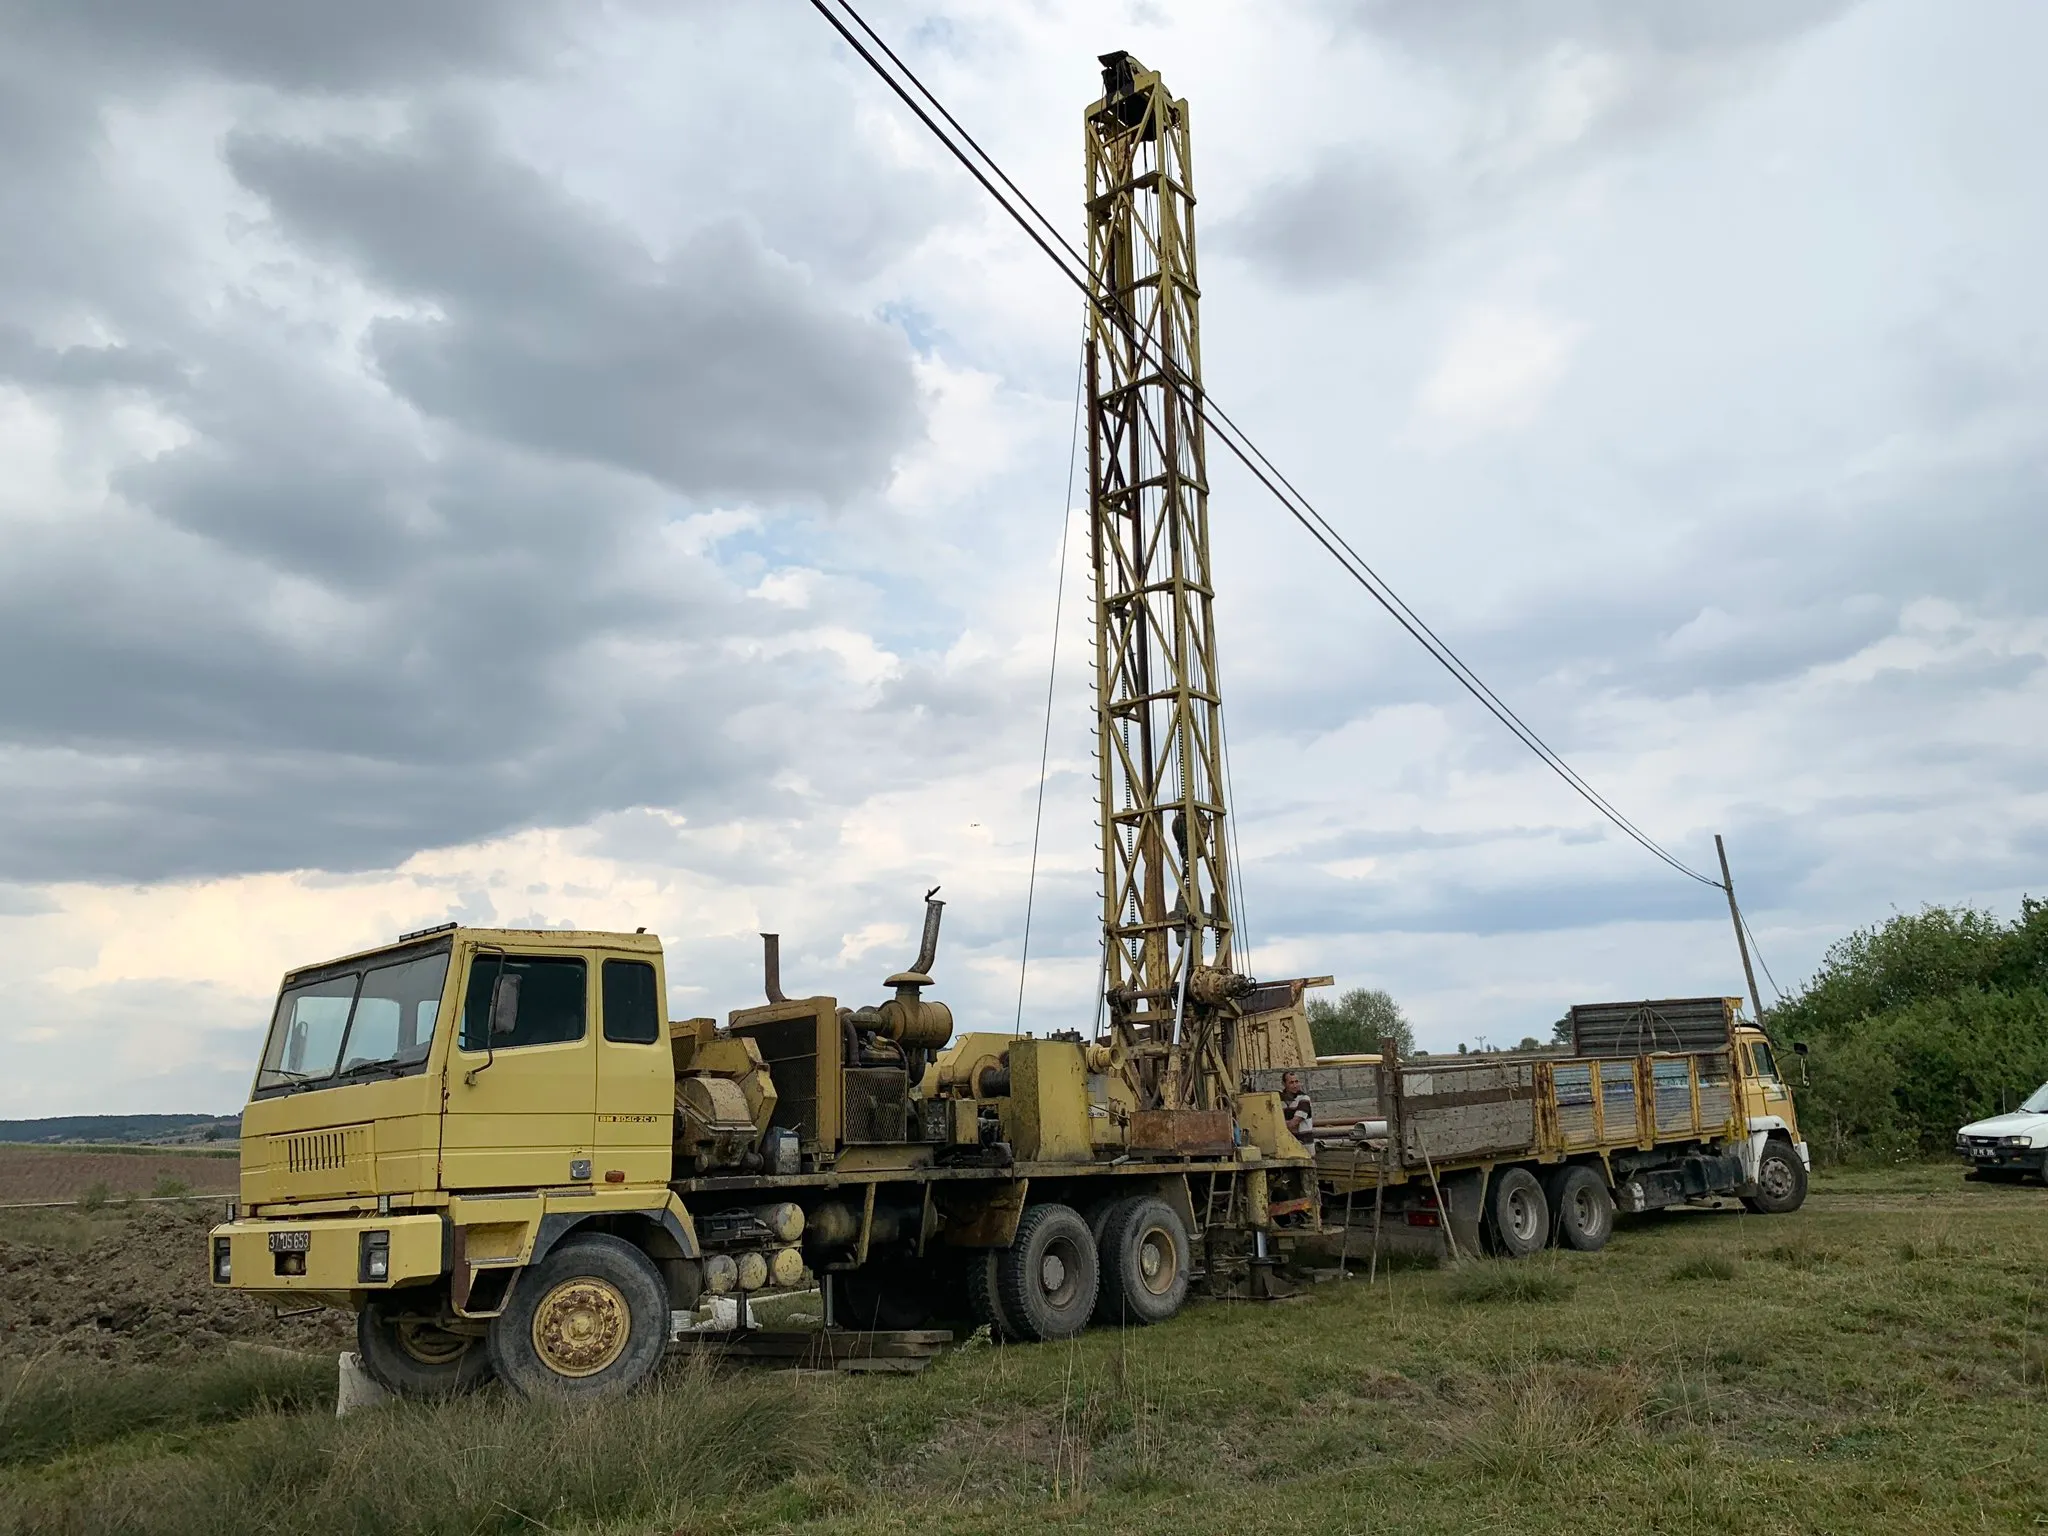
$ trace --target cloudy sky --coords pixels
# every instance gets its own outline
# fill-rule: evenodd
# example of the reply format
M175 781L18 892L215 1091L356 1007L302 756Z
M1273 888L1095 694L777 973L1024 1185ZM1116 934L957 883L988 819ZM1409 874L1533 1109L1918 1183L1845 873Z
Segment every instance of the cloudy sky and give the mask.
M925 887L950 900L940 977L964 1022L1012 1019L1063 530L1079 302L800 0L734 4L0 0L0 1115L236 1107L280 971L438 921L651 928L667 940L675 1012L721 1012L756 996L759 928L780 929L790 986L870 999L910 955ZM2012 905L2048 885L2047 179L2046 13L2033 4L1793 3L1182 4L873 2L868 13L1041 204L1079 228L1081 119L1102 50L1128 47L1193 102L1208 386L1412 603L1604 793L1695 867L1724 832L1767 961L1788 988L1844 930L1929 901ZM1572 1000L1741 989L1724 907L1611 831L1473 705L1244 479L1216 463L1219 629L1253 969L1390 987L1432 1047L1537 1034ZM1070 547L1026 1022L1047 1029L1091 1017L1097 906L1080 546Z

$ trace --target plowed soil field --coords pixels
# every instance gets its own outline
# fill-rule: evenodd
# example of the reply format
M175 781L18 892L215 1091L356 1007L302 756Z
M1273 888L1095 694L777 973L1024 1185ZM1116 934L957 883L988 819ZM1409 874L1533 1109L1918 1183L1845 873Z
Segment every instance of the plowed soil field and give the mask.
M229 1196L236 1191L239 1170L236 1155L149 1148L106 1150L73 1147L0 1144L0 1204L72 1200L97 1192L110 1198L184 1192ZM170 1188L180 1183L185 1191Z
M140 1363L213 1350L233 1341L324 1351L353 1335L350 1318L330 1310L306 1317L279 1319L272 1301L213 1287L207 1271L207 1230L221 1213L210 1201L113 1206L88 1214L40 1211L0 1213L0 1360L65 1356Z

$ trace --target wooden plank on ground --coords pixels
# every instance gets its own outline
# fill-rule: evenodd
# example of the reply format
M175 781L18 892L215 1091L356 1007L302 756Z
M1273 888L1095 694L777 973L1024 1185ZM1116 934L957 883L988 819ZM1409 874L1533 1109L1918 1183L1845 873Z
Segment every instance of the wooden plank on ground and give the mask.
M913 1371L921 1368L953 1341L952 1332L941 1329L866 1331L834 1330L777 1330L758 1329L695 1334L678 1341L676 1348L736 1360L778 1361L846 1370Z

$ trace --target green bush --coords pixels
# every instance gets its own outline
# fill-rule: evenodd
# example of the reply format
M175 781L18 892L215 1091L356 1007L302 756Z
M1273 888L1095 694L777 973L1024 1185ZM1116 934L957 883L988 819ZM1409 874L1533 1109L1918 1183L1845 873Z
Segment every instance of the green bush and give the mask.
M2010 1108L2048 1078L2048 904L2028 897L2011 923L1979 910L1930 908L1858 932L1835 944L1807 988L1772 1012L1770 1029L1783 1042L1802 1040L1810 1044L1809 1081L1801 1087L1802 1119L1810 1139L1830 1159L1928 1155L1950 1149L1957 1126Z
M1415 1052L1412 1028L1395 1000L1383 989L1354 988L1347 991L1333 1003L1317 999L1307 1005L1307 1015L1316 1052L1320 1055L1378 1054L1383 1038L1394 1038L1403 1057Z

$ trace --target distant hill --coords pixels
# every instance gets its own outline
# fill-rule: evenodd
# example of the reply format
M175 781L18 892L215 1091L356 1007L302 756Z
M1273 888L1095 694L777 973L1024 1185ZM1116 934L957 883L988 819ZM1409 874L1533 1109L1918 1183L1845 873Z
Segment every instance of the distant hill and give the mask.
M136 1114L67 1116L0 1121L0 1142L35 1143L89 1142L98 1143L171 1144L237 1139L239 1132L239 1116L225 1117L197 1114Z

